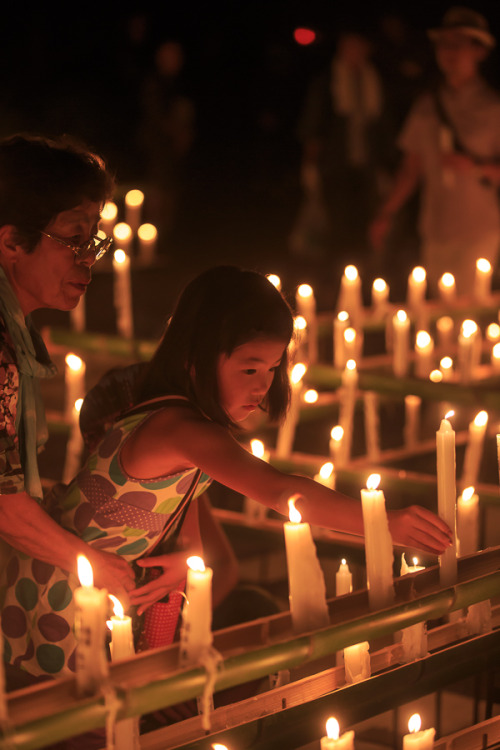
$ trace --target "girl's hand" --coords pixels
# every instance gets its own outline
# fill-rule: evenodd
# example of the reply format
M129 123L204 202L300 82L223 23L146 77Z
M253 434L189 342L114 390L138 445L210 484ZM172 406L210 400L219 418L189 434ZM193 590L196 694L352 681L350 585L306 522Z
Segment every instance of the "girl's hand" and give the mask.
M88 558L93 570L95 587L103 588L118 598L125 611L129 610L130 604L129 594L135 588L135 579L134 572L130 564L123 558L116 554L98 550L89 547Z
M453 540L452 533L446 523L433 513L425 508L417 505L413 505L401 510L393 510L388 512L389 529L394 543L399 545L412 547L433 554L440 555L451 545Z
M147 583L135 589L130 595L131 604L137 606L137 612L140 616L147 608L174 590L179 590L187 575L186 560L189 554L185 551L136 560L136 564L143 568L154 568L161 569L155 577Z

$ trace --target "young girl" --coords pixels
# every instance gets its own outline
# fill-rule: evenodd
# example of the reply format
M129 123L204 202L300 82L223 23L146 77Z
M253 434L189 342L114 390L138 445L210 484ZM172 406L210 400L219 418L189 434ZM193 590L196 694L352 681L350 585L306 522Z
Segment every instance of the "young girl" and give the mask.
M200 521L220 559L233 561L205 506L198 507L197 499L213 480L259 501L287 518L287 500L293 493L302 496L297 505L305 522L362 536L363 528L361 501L329 489L307 477L285 474L251 454L238 440L237 428L254 410L263 409L274 423L283 418L289 402L288 348L293 332L293 314L282 295L263 274L230 266L209 269L189 284L181 295L152 361L129 370L134 379L113 375L87 398L81 421L84 433L89 432L89 413L99 408L104 423L102 394L110 394L119 408L122 402L121 392L129 392L130 409L122 412L95 447L81 472L70 484L52 511L61 523L93 547L112 552L144 569L152 566L161 574L130 592L130 600L141 616L153 604L182 588L188 554L201 554ZM65 572L55 568L42 575L30 562L19 560L7 596L14 606L16 582L20 577L31 578L39 589L37 604L26 616L27 624L21 638L11 637L6 655L34 674L63 674L73 668L75 643L72 627L74 617L71 594L78 582ZM425 508L415 506L388 513L393 542L440 555L451 541L446 524ZM234 567L225 565L222 597L235 582ZM64 581L64 595L55 602L51 592ZM49 614L54 627L47 633L46 619ZM181 595L174 619L178 616Z

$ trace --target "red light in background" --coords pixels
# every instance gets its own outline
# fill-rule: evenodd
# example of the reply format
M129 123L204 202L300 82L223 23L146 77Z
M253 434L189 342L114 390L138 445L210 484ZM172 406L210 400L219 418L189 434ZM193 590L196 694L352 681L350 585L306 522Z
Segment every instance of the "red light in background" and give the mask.
M294 38L297 43L301 45L308 45L314 42L316 38L316 33L312 29L304 28L297 28L294 32Z

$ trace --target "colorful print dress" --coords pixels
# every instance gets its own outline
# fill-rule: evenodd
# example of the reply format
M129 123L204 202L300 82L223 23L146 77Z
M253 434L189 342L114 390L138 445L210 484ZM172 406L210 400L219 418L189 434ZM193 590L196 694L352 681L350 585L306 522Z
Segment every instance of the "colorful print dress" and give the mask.
M75 479L60 492L55 493L47 510L62 527L80 537L92 547L119 555L131 562L151 552L167 528L161 548L174 536L180 517L184 499L198 470L190 469L174 475L138 480L127 475L122 468L119 457L122 445L131 432L155 412L148 411L129 415L110 428ZM73 590L80 585L77 576L47 563L34 559L14 550L7 564L3 589L2 627L4 636L4 661L35 675L69 676L75 671L75 643ZM202 495L212 480L202 472L193 497Z

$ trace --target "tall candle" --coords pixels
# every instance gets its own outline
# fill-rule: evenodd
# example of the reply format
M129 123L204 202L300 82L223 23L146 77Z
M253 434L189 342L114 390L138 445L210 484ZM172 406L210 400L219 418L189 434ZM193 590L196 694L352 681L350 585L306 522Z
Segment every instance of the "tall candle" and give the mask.
M344 454L342 443L344 435L344 430L341 425L337 425L330 431L329 451L335 467L340 468L345 465Z
M420 430L420 414L422 398L411 393L404 398L405 410L404 439L404 444L406 448L412 448L417 444Z
M479 543L479 499L472 486L464 489L457 501L457 530L459 554L463 556L474 554L478 551Z
M340 737L340 729L338 721L333 716L326 721L326 729L327 735L321 738L320 745L320 750L354 750L354 732L353 730L343 733Z
M371 301L374 314L377 317L382 317L387 312L389 297L389 287L384 279L380 278L376 278L373 282L372 287Z
M478 361L477 353L478 349L478 341L480 341L479 329L475 321L469 320L464 320L462 324L458 339L458 361L459 379L464 384L468 383L473 379Z
M99 221L99 229L103 231L105 235L110 236L113 234L113 230L115 225L118 213L118 206L112 201L108 201L104 204Z
M252 521L261 521L267 516L267 506L249 497L244 497L244 511L247 518ZM250 448L253 455L267 462L269 459L269 452L265 447L263 441L256 439L252 439L250 442Z
M440 350L442 352L452 351L455 343L454 339L455 323L452 317L444 315L438 318L436 324L437 343Z
M333 322L333 343L334 363L335 369L343 369L348 358L345 352L345 347L344 332L349 324L349 314L344 310L338 313Z
M132 234L132 230L130 226L127 222L118 222L113 229L113 236L116 246L124 251L127 255L131 255L131 248L133 235Z
M456 468L455 445L455 433L448 418L453 412L441 420L440 427L436 434L437 470L438 513L442 520L447 523L452 532L453 538L453 543L440 557L440 581L443 588L456 584L457 570L456 541Z
M440 359L440 370L442 374L442 378L444 382L449 382L454 379L453 364L453 360L450 356L446 356Z
M413 269L408 278L407 295L407 302L412 312L418 316L425 302L425 299L427 287L426 272L424 268L420 266L418 266Z
M414 714L410 719L408 724L409 734L404 735L403 740L403 750L432 750L434 743L435 729L431 728L426 730L420 730L421 724L420 714Z
M366 450L368 458L373 461L377 461L380 456L380 437L379 424L378 401L378 394L372 391L365 391L363 394Z
M303 363L296 363L292 369L290 378L291 382L291 396L290 405L285 419L278 429L276 448L276 455L281 458L289 456L292 451L296 427L299 419L300 411L301 395L303 388L302 379L308 367Z
M192 665L200 661L210 648L213 640L212 631L212 569L205 566L203 559L193 555L187 559L186 600L183 608L180 641L180 661L182 666Z
M342 596L351 593L353 588L352 581L352 574L345 559L342 559L338 570L336 573L336 596Z
M289 521L284 523L284 532L288 575L290 608L294 630L298 633L305 632L328 626L329 622L329 614L326 599L326 590L323 573L318 559L316 549L309 524L302 522L301 515L294 505L299 496L294 496L289 499Z
M371 675L371 665L369 651L369 642L364 642L345 647L343 652L345 672L345 679L347 684L353 684L369 678Z
M344 336L344 350L346 361L350 359L357 359L361 357L362 349L362 338L363 340L362 332L358 332L352 327L347 327L344 331L343 338Z
M65 461L62 473L62 482L68 484L74 478L81 467L81 461L84 445L83 437L81 431L79 421L79 417L83 399L81 398L76 400L73 408L71 425L69 438L66 445Z
M298 311L305 319L307 323L308 359L310 364L316 364L318 359L318 330L316 310L316 303L312 287L308 284L300 284L297 290L296 297L296 303Z
M427 378L433 368L433 361L434 347L433 340L428 331L421 330L417 332L415 343L415 373L418 378Z
M479 258L476 262L476 269L474 281L474 299L478 302L483 303L491 297L491 289L493 270L491 263L486 258Z
M393 372L396 377L402 377L406 376L408 372L409 360L410 334L410 321L405 310L398 310L392 319L393 325L392 333L393 347Z
M342 452L342 461L345 463L349 461L351 453L354 421L354 416L357 392L358 375L355 360L348 360L341 379L340 399L339 422L343 429Z
M369 475L367 482L367 488L361 490L362 507L365 541L365 549L367 580L370 607L373 611L388 606L394 599L393 574L393 544L389 529L384 493L377 488L380 481L380 475Z
M113 259L114 279L114 302L117 318L117 327L118 333L126 339L133 339L133 326L132 303L130 271L130 259L123 249L117 249L114 253Z
M475 417L473 421L469 424L468 439L466 446L465 451L461 482L461 487L476 486L478 482L479 473L483 452L483 448L488 420L488 413L482 409Z
M126 223L130 226L132 233L136 233L141 223L141 217L144 201L144 194L141 190L135 189L131 189L125 195L125 217Z
M147 263L151 263L155 257L157 246L157 241L158 233L156 227L150 223L143 223L138 228L137 233L139 244L139 255L141 259Z
M402 653L401 663L408 663L416 659L425 657L428 651L427 638L426 622L422 621L403 629L400 634ZM413 565L408 565L403 553L401 564L401 576L417 572L425 568L419 565L417 558L413 558Z
M105 648L106 636L106 617L108 605L108 595L106 590L94 587L92 567L86 557L78 554L78 574L81 586L75 589L74 595L75 609L75 630L77 641L75 670L76 674L77 689L80 695L86 695L95 694L104 680L108 677L109 671Z
M441 300L446 303L449 304L453 303L456 299L456 289L455 278L452 273L446 272L441 277L438 282L438 287Z
M363 304L362 303L362 293L361 280L357 268L353 265L349 265L345 267L341 282L339 298L337 306L339 310L346 310L354 326L358 326L362 315Z
M85 381L86 366L82 359L74 353L70 352L65 357L65 416L68 421L73 422L73 413L75 402L79 399L84 397L86 392Z

